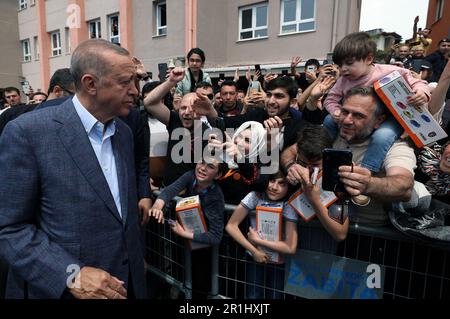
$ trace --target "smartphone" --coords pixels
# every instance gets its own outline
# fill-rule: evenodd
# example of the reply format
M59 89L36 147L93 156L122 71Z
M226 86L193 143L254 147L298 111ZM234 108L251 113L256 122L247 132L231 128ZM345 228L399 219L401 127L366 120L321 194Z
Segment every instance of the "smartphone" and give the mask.
M282 70L282 76L288 76L288 70Z
M323 174L322 187L324 190L338 192L346 192L343 184L340 180L340 178L338 174L340 166L352 166L352 154L351 150L346 150L330 149L328 148L323 150Z
M225 73L220 73L219 76L219 80L225 80Z
M27 95L30 94L30 86L28 81L26 80L20 82L22 87L22 90L26 96Z
M331 52L327 54L326 58L329 62L329 64L333 64L333 53Z
M159 63L158 66L159 74L159 78L160 82L165 82L167 73L168 67L167 63Z
M250 94L257 92L260 92L261 90L261 85L259 81L252 81L249 86L250 91L249 89Z
M317 70L316 66L314 65L309 65L308 67L307 65L306 71L311 73L315 73Z
M261 69L260 64L256 64L255 67L255 72L259 71L261 74Z

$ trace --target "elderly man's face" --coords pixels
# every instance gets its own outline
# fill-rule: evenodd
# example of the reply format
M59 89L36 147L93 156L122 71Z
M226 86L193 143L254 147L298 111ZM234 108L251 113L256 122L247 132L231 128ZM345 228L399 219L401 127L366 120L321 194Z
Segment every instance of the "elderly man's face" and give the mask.
M109 72L101 79L97 79L98 84L96 97L98 106L100 105L102 114L106 119L110 119L116 116L127 116L130 110L134 105L135 99L139 93L135 84L135 67L132 61L131 57L120 55L114 52L104 52L103 57L109 62L110 68Z
M364 141L372 133L374 129L378 128L384 119L384 115L377 118L374 117L374 112L376 108L376 103L373 97L369 96L354 95L346 99L342 107L338 123L340 136L349 143L359 143Z

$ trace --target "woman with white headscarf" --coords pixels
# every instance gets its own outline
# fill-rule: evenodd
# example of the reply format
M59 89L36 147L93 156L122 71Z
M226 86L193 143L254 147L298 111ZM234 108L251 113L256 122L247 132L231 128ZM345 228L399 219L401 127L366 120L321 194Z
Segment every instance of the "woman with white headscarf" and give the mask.
M231 137L225 132L227 142L223 143L215 139L209 141L209 147L217 151L222 152L222 158L228 164L229 170L219 181L219 185L221 186L227 203L236 204L251 191L263 186L267 176L261 176L260 171L259 157L266 152L266 130L261 123L253 121L249 121L242 124Z

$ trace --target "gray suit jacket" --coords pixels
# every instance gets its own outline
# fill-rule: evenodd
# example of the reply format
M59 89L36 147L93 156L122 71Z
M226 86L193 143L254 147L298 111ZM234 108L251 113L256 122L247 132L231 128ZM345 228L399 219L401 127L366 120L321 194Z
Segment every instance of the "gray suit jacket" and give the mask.
M74 270L71 265L88 266L99 268L124 281L127 289L131 280L136 298L146 297L144 264L139 234L138 209L132 135L130 130L122 121L117 119L117 130L112 141L117 166L123 219L119 214L107 183L80 119L75 110L72 101L68 100L61 105L25 114L7 125L0 139L0 254L10 265L6 290L6 298L62 298L71 296L67 291L67 280Z

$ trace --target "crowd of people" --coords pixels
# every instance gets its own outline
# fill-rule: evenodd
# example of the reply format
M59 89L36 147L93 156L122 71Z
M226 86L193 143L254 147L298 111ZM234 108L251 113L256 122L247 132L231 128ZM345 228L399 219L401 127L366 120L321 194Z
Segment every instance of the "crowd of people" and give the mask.
M180 220L170 221L172 231L179 237L208 246L193 252L193 287L199 298L206 297L209 288L202 279L207 274L212 245L220 244L224 231L244 248L249 265L246 269L246 298L279 298L284 282L284 256L292 255L300 248L335 254L338 243L346 239L350 222L375 227L389 225L389 211L398 203L412 201L418 183L422 183L435 199L450 204L450 145L448 139L420 148L415 147L401 126L385 106L373 87L375 82L395 71L399 72L414 92L408 99L409 107L425 107L448 133L450 129L445 110L449 108L450 64L450 38L438 41L439 49L427 55L429 30L420 31L413 36L419 40L395 46L386 61L376 61L376 45L367 33L360 32L347 35L334 48L332 61L323 65L316 59L309 59L300 69L301 57L292 57L290 71L279 74L258 70L229 78L212 79L203 69L207 55L198 47L187 52L187 68L171 65L163 82L151 81L142 63L121 47L103 40L88 40L77 47L72 56L70 68L56 71L50 81L47 94L30 92L29 103L21 103L20 90L13 87L6 88L0 118L0 255L7 267L6 298L146 298L143 238L147 223L167 223L166 204L176 196L198 196L206 230L198 233ZM316 182L323 169L323 151L329 148L351 150L353 164L339 167L338 173L345 190L336 193L337 201L327 208L321 200L321 184ZM321 227L305 228L308 221L289 203L300 189L314 210ZM262 228L260 210L281 211L278 239L269 238ZM224 203L237 205L230 219L224 213ZM262 282L275 289L271 295L263 294ZM247 217L251 226L243 231L241 224ZM161 189L158 197L152 192Z

